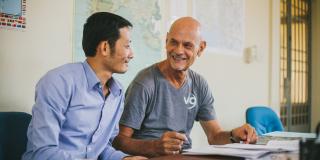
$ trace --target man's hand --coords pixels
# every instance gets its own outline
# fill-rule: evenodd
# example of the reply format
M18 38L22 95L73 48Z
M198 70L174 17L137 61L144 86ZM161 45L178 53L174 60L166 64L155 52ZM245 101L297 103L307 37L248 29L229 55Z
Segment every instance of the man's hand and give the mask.
M231 133L233 137L237 139L238 140L242 141L246 144L252 143L256 143L258 138L256 134L256 132L254 128L248 124L244 124L243 126L233 129Z
M148 158L141 156L128 156L126 157L125 157L121 160L144 160L148 159Z
M165 132L160 139L155 141L155 145L156 151L159 155L168 154L179 154L182 148L184 141L187 141L187 137L183 134L176 132L171 131L169 132Z

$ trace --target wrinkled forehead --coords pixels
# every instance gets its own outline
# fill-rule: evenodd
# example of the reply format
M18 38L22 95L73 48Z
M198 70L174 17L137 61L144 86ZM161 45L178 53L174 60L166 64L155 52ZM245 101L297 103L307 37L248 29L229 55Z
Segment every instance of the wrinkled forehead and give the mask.
M201 40L200 29L199 27L181 26L172 26L170 30L167 35L167 38L168 40L173 39L177 41L186 42L190 42L199 43Z

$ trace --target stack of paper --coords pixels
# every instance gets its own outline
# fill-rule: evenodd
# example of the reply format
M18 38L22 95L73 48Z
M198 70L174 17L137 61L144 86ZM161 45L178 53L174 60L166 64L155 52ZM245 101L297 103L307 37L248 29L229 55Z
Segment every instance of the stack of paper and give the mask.
M194 148L187 150L181 154L188 155L218 155L227 156L240 157L247 158L256 159L267 153L269 153L269 151L257 150L247 150L230 148L226 148L211 146L206 146L204 147Z
M223 145L213 145L214 147L221 148L232 148L237 149L254 150L263 150L273 152L291 151L295 151L299 149L299 142L298 140L284 141L275 140L271 140L265 145L246 144L235 143Z
M273 131L275 132L270 132L263 135L265 136L280 137L287 137L285 138L291 137L306 138L316 138L316 134L314 133L309 133L293 132L289 132L277 131Z
M316 138L316 134L314 133L307 133L295 132L291 132L275 131L276 132L271 132L264 134L261 136L259 136L259 138L257 142L257 144L264 144L264 145L268 143L268 141L273 140L300 140L306 138Z
M266 145L244 144L237 143L222 145L213 145L196 148L194 148L187 150L182 154L189 155L219 155L230 156L248 158L255 159L260 157L268 153L278 152L289 151L298 151L299 147L299 142L298 140L286 141L279 141L275 140L273 141L269 141Z

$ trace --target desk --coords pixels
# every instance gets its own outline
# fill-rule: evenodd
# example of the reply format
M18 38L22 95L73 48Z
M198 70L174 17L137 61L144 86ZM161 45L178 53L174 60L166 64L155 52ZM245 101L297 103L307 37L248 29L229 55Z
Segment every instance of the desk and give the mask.
M289 140L305 138L314 138L316 135L313 133L307 133L287 132L273 132L268 134L267 134L262 137L259 138L262 138L258 140L258 143L262 144L266 144L268 140ZM170 155L166 156L162 156L153 158L150 159L153 160L199 160L220 159L236 159L234 160L241 159L245 159L243 158L234 157L211 155L206 156L192 155ZM261 157L259 157L259 160L290 160L299 160L299 153L297 152L293 152L295 153L289 152L291 153L271 153Z
M162 156L149 159L152 160L222 160L226 159L231 160L241 160L245 158L242 158L235 157L219 156L210 155L206 156L197 156L183 155L179 154L181 155L174 155ZM299 160L299 154L297 153L272 153L274 154L270 154L260 157L259 160L295 160Z
M217 159L215 160L227 159L242 160L243 158L232 157L220 156L216 156L212 155L208 156L199 156L183 155L179 154L181 155L174 155L162 156L149 159L152 160L213 160Z

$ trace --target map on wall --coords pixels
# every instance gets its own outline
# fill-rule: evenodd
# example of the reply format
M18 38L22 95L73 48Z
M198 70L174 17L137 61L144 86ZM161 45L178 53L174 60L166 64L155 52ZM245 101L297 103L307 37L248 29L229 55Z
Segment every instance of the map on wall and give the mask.
M74 36L73 61L85 61L85 55L82 49L82 36L83 26L86 20L92 13L97 12L104 12L102 11L111 12L117 14L129 20L133 24L133 28L131 36L132 40L132 46L134 54L134 58L130 61L129 65L129 69L126 74L116 74L115 76L123 85L125 89L137 73L137 72L146 67L160 60L162 56L161 49L163 45L162 40L160 36L160 24L161 16L159 4L159 0L139 0L135 1L127 0L77 0L75 3Z
M201 22L203 29L203 34L204 38L207 42L207 50L217 53L229 54L234 55L242 55L243 50L244 46L244 12L244 0L193 0L194 9L192 14Z

